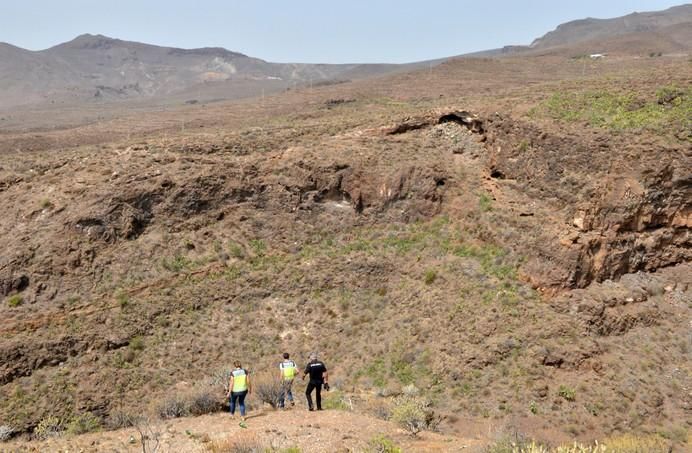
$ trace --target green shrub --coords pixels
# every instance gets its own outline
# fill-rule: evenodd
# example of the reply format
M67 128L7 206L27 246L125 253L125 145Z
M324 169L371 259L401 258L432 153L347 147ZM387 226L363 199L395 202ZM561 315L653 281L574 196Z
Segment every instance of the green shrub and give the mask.
M402 453L402 449L395 445L393 441L383 435L380 435L370 440L368 444L368 453Z
M266 252L267 247L264 241L260 239L255 239L250 241L250 246L256 256L264 256Z
M336 410L350 410L351 406L348 401L346 396L340 391L336 390L331 391L323 394L323 406L325 409Z
M129 344L129 348L134 351L140 351L144 350L145 347L144 340L141 336L135 336L130 340Z
M436 280L437 276L436 270L430 269L425 272L424 279L425 284L428 285L432 284Z
M130 300L129 296L126 291L122 290L119 290L116 294L116 300L121 309L123 309L130 305Z
M243 249L239 244L235 243L229 243L229 255L237 259L242 259L246 256Z
M562 384L559 388L558 393L561 397L568 401L575 401L576 397L576 391L572 388L568 386Z
M479 196L479 209L483 212L488 212L492 210L492 197L489 195L485 193L481 193Z
M87 413L79 415L72 418L67 425L66 430L69 434L77 435L100 430L101 426L101 421L98 417L91 413Z
M190 267L193 263L186 257L181 255L177 255L170 258L162 258L161 263L163 268L171 272L178 273Z
M17 294L11 296L6 299L6 302L8 306L14 308L19 306L23 303L23 299L21 295Z
M624 92L597 90L578 92L557 92L535 109L533 113L541 112L554 119L568 122L585 121L592 126L620 130L645 128L660 134L690 131L690 113L692 109L692 88L683 90L673 86L667 86L656 90L656 99L651 99L653 93L648 93Z

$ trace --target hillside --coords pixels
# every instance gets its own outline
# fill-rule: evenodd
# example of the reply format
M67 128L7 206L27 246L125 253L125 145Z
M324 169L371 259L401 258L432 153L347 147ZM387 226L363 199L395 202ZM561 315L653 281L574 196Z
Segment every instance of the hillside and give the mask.
M359 406L359 411L389 418L394 398L412 383L444 419L439 428L446 435L463 435L470 424L556 442L602 438L625 432L658 433L677 447L687 441L690 379L690 182L688 61L675 58L609 60L585 65L565 57L454 60L428 70L344 84L295 90L256 101L178 107L153 115L143 113L66 129L0 134L6 158L0 170L0 246L1 330L0 351L0 423L14 427L25 442L43 419L53 414L66 426L88 414L106 426L119 413L161 413L161 404L190 392L211 391L209 381L238 357L262 380L273 367L281 350L290 350L301 364L309 351L318 350L331 368L335 390L354 399L368 394L374 406Z

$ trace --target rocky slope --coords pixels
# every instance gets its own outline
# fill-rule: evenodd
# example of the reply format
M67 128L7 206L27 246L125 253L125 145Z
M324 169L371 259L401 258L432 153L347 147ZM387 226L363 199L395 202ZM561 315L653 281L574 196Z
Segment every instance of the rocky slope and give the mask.
M255 103L229 103L134 115L137 131L129 140L113 120L64 130L0 134L5 157L0 167L0 248L1 334L0 345L0 424L11 425L28 438L41 420L52 414L68 421L87 413L105 422L118 412L158 412L159 404L186 391L207 389L211 378L238 357L259 377L272 371L279 353L289 349L301 363L309 351L320 350L332 371L334 387L344 395L371 394L383 407L413 383L445 418L440 428L446 433L462 432L471 419L550 440L593 439L624 431L659 432L680 444L686 439L690 409L690 211L689 95L685 90L687 61L670 58L604 62L595 74L584 77L581 64L553 57L541 59L461 60L427 71L287 93ZM596 93L601 103L626 101L628 108L585 112L569 110ZM383 408L367 407L367 411L387 416Z

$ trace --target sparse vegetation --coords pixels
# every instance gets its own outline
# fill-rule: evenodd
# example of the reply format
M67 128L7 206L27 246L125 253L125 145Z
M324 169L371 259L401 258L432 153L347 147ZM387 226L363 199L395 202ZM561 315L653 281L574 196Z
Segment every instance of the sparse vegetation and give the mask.
M17 294L10 296L6 299L6 303L9 307L14 308L19 306L23 303L23 299L21 295Z
M402 395L395 400L391 413L391 419L410 434L416 436L421 430L433 430L437 428L440 420L431 407L430 402L418 396L414 396Z
M254 433L249 433L247 434L236 435L225 439L211 442L206 449L211 453L265 453L274 451L270 445L260 439Z
M279 378L272 374L267 374L254 377L252 382L254 395L262 402L268 404L273 408L278 407L280 398L282 391L282 384Z
M179 254L172 257L162 259L161 262L162 267L167 270L174 273L178 273L190 268L192 264L191 260L186 257Z
M84 413L73 417L66 425L66 431L68 434L75 435L92 432L100 430L102 426L101 419L91 413Z
M435 281L437 277L437 272L433 269L427 269L424 276L424 281L426 285L430 285L435 282Z
M33 437L40 440L45 440L52 437L57 437L61 435L64 431L65 427L63 421L59 418L55 416L47 416L42 419L37 426L33 429Z
M187 400L179 395L172 395L162 400L157 407L158 416L163 419L167 419L184 417L190 415L189 404Z
M489 194L485 193L481 193L479 196L479 208L481 212L488 212L492 210L492 198Z
M534 441L530 441L519 439L505 438L498 441L486 449L486 453L669 453L671 446L658 436L645 436L625 435L607 439L601 442L596 442L592 444L584 444L576 442L569 444L552 447Z
M684 90L669 86L657 89L655 97L647 93L623 92L600 90L577 92L560 92L553 95L533 112L543 112L550 117L567 122L586 121L592 126L603 127L620 130L645 128L661 134L676 130L689 132L691 126L690 121L692 109L692 87ZM666 103L661 103L662 93L677 93Z
M135 336L130 340L129 344L129 348L134 351L140 351L144 350L145 346L144 340L143 337L139 336Z
M560 385L558 392L559 396L568 401L575 401L576 397L576 393L575 389L565 385Z
M120 307L122 309L123 309L127 308L130 304L130 298L127 292L123 290L119 290L116 294L116 301Z
M370 440L368 444L369 449L368 452L371 453L401 453L404 451L391 440L383 435L380 435Z

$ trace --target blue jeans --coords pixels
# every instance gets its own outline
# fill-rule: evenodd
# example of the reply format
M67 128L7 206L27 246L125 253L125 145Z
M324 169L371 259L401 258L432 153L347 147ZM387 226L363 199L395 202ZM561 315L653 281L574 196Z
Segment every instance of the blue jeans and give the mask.
M246 416L246 410L244 402L248 392L247 390L240 392L232 392L229 400L230 410L231 415L234 415L235 411L236 402L237 400L240 411L240 416Z
M292 388L293 380L282 381L282 386L278 407L283 408L285 404L285 400L288 399L288 401L292 402L294 401L292 392Z

